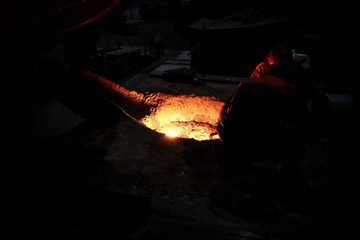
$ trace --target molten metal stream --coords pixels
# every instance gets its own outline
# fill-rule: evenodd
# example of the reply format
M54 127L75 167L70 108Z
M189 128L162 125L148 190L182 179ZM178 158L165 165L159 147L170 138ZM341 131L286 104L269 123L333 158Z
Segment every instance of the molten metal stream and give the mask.
M142 125L158 132L163 133L171 137L190 138L201 141L204 140L219 139L216 129L216 125L218 121L220 111L224 103L218 99L214 97L190 95L169 95L161 93L139 93L134 91L130 91L119 85L102 77L87 71L81 71L81 77L102 95L110 100L114 103L127 115Z

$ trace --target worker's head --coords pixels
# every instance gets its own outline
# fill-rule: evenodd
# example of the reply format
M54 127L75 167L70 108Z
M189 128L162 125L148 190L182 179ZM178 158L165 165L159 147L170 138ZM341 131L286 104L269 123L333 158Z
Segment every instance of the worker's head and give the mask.
M270 66L274 64L277 64L285 62L292 62L294 61L293 57L293 53L291 49L285 46L276 46L278 47L273 48L268 54L266 58L267 61Z
M268 66L268 70L267 74L273 75L282 78L287 81L293 83L296 81L296 70L297 66L296 61L293 57L293 53L291 49L289 47L283 46L277 46L272 49L268 54L265 60Z

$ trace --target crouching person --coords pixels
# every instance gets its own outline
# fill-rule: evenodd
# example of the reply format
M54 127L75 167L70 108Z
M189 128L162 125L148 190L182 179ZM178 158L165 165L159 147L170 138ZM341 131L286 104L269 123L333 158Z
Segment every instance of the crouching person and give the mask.
M272 58L266 64L266 69L257 68L248 80L240 84L232 95L227 100L221 112L217 129L220 137L221 147L219 157L219 163L223 171L224 178L234 179L256 173L263 181L260 185L267 189L271 183L271 189L286 194L288 189L303 189L306 183L302 170L302 166L305 150L305 144L303 132L304 112L304 96L302 92L302 76L298 74L296 63L286 49L279 48L277 53L270 53L267 58ZM270 179L261 175L263 170L258 164L265 161L274 163L276 175L272 180L276 179L276 181L267 181Z

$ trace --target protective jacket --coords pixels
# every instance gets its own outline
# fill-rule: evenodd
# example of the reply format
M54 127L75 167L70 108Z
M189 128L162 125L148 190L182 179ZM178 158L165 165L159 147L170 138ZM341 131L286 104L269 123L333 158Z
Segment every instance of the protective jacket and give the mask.
M292 127L291 122L287 119L291 106L289 98L296 89L295 85L278 77L268 74L261 77L250 77L246 82L240 83L236 90L228 99L222 109L219 123L217 127L221 140L238 138L242 135L252 135L247 132L251 131L256 134L272 131L275 131L280 128Z

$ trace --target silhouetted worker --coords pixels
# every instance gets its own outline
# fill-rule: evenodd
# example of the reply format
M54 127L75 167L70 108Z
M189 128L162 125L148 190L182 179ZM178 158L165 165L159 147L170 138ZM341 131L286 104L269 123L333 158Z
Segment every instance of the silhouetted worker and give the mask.
M304 184L305 180L302 173L302 164L304 156L304 146L303 127L305 108L305 98L303 93L305 78L300 66L293 58L291 49L281 46L271 50L264 62L258 65L249 79L239 85L235 92L228 98L220 114L220 120L217 128L220 136L221 144L220 164L224 172L224 177L236 177L256 170L256 162L268 160L280 165L279 177L285 185L295 188Z

